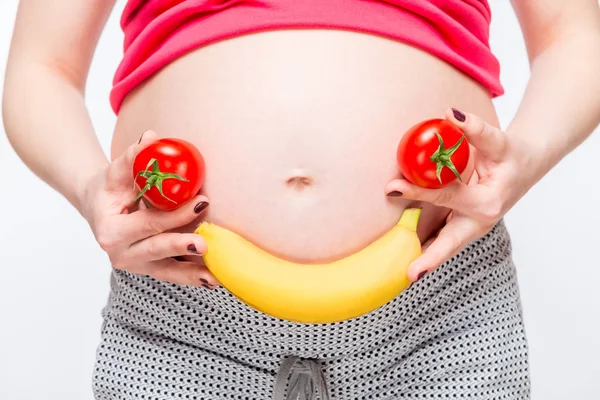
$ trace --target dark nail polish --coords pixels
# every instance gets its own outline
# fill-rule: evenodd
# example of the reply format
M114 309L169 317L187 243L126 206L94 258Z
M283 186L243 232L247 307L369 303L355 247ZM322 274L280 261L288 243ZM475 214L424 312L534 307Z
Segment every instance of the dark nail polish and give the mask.
M388 196L395 197L399 197L403 195L403 193L399 191L393 191L389 193L388 192Z
M422 277L426 275L427 271L423 271L420 273L419 274L417 278L417 281L419 281Z
M209 205L208 202L204 201L203 201L199 203L194 207L194 212L198 214L199 213L206 209L208 206Z
M207 289L213 289L207 284L203 283L202 286L203 287Z
M452 108L453 114L456 119L461 122L465 122L466 120L466 115L462 112L454 108Z
M187 248L190 253L196 254L200 254L197 250L195 246L195 245L192 244L187 247Z
M202 278L200 278L200 280L203 284L208 285L208 281L206 279Z

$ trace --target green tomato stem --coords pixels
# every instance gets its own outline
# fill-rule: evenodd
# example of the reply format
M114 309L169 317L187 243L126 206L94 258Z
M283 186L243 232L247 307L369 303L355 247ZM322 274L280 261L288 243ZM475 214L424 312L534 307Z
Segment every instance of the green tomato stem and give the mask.
M458 141L458 142L448 149L445 148L444 142L442 137L436 129L435 133L437 137L439 142L439 146L437 150L431 155L430 159L437 164L436 169L436 175L440 183L443 184L441 177L441 174L444 167L448 168L454 173L458 180L462 182L462 178L460 174L457 170L451 159L451 157L457 150L463 141L464 139L464 134Z
M187 179L177 174L161 172L159 167L158 162L155 158L152 158L147 165L145 170L138 172L134 179L134 188L135 186L135 180L140 176L146 178L146 183L143 189L138 194L132 202L132 204L138 200L149 190L153 187L156 187L162 196L166 199L176 204L176 202L168 197L164 194L162 185L164 180L169 179L174 179L185 182L190 182Z

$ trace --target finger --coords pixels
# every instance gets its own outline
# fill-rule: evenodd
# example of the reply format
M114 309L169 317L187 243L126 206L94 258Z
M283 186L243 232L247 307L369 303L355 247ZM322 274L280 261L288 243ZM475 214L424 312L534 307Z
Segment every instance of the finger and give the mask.
M388 196L395 197L399 197L410 200L426 201L437 206L454 209L462 212L466 212L475 205L475 201L478 197L480 188L475 185L465 185L459 182L455 182L445 187L437 189L433 189L423 188L417 185L411 183L405 179L396 179L389 182L385 189Z
M206 267L190 262L180 262L172 259L159 262L155 262L148 264L147 270L143 273L161 281L190 286L203 287L210 289L214 289L218 286L218 282Z
M206 244L203 238L199 235L192 233L163 233L135 243L126 250L124 257L124 262L128 264L132 262L148 262L161 260L172 257L188 255L203 255L206 251Z
M476 223L467 218L461 217L454 217L442 228L437 236L423 252L421 256L411 263L408 270L408 276L411 282L415 282L425 274L432 271L455 255L470 242L477 237L477 228Z
M425 252L437 238L438 234L436 233L435 235L424 242L421 247L423 252Z
M112 162L108 172L107 189L113 191L122 190L133 191L134 178L132 173L133 163L135 158L140 151L151 143L158 139L158 137L155 132L148 130L143 132L138 142L129 146L124 153Z
M489 124L482 119L475 115L463 112L454 108L446 110L446 118L448 119L460 128L466 136L468 142L477 149L480 155L493 161L500 161L504 156L507 142L505 134L499 129Z
M127 243L131 243L181 227L191 223L201 215L207 208L209 204L207 198L202 195L197 195L181 207L171 211L163 211L156 209L147 209L139 210L130 214L122 216L124 222L120 227L124 239Z

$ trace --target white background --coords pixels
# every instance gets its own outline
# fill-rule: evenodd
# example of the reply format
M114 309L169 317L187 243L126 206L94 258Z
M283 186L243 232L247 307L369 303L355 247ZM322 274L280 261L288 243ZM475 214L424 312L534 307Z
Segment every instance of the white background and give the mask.
M91 376L101 321L100 314L108 293L109 264L106 256L96 244L87 224L65 200L29 172L12 151L0 125L0 280L0 400L91 400ZM600 255L600 214L598 210L600 203L600 131L567 157L536 186L505 217L514 242L514 256L518 269L529 341L534 400L574 399L581 400L600 399ZM504 128L517 110L528 77L529 69L519 26L508 1L491 0L493 15L491 43L502 65L502 79L507 94L495 101ZM124 1L120 0L117 5L102 37L90 72L87 99L92 119L107 155L115 118L109 106L108 97L113 72L121 56L122 36L118 24ZM2 0L0 4L0 72L3 76L17 4L17 0Z

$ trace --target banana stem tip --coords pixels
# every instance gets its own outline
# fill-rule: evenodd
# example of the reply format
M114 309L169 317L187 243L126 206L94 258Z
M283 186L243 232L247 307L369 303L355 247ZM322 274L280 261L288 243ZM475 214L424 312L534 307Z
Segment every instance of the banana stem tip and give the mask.
M411 231L416 231L421 213L422 208L408 208L404 210L404 211L398 223L398 225L403 227Z

